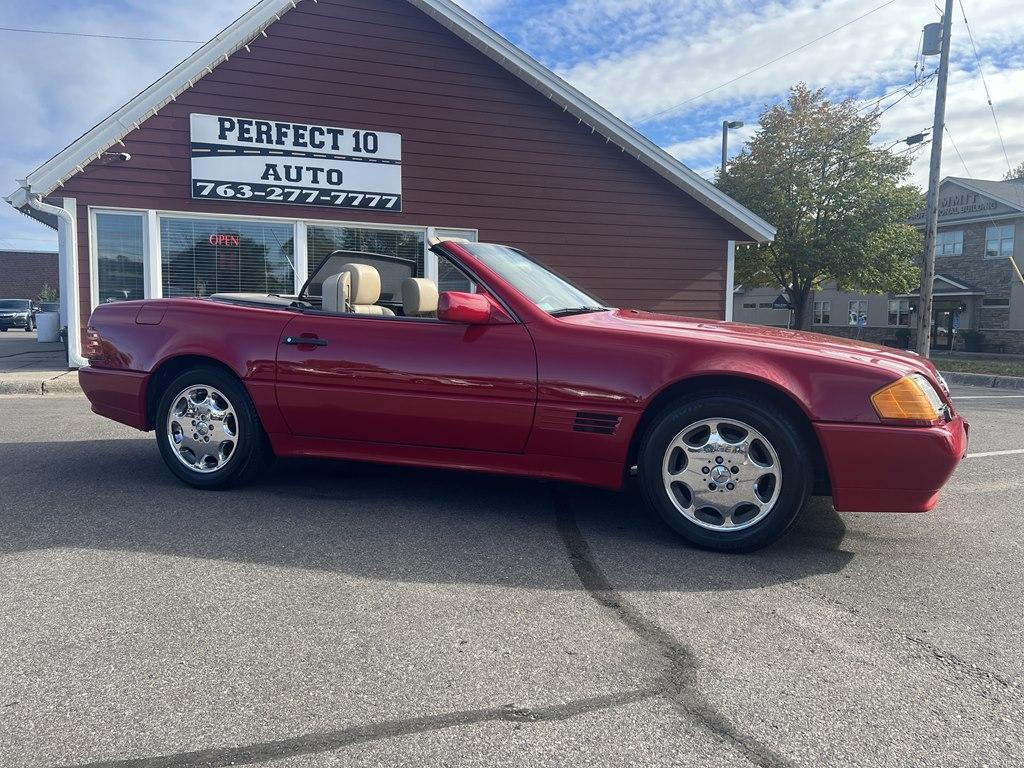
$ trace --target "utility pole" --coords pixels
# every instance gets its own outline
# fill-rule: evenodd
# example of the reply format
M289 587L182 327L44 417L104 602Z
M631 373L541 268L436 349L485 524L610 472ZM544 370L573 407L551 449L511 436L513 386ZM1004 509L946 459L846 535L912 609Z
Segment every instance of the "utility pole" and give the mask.
M728 130L743 127L744 123L741 121L732 121L724 120L722 126L722 144L721 167L721 176L724 176L726 170L728 150Z
M931 338L933 287L935 272L935 248L938 220L938 204L946 98L950 49L953 0L946 0L942 23L941 46L933 124L927 204L925 238L918 311L916 352L926 359L930 354Z

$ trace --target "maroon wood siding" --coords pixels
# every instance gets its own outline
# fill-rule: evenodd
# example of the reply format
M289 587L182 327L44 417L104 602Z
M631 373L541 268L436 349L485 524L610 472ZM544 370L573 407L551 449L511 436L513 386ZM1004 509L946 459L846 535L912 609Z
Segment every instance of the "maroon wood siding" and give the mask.
M125 138L130 162L96 161L52 194L78 200L82 315L89 312L87 206L108 206L479 229L480 239L519 246L615 305L720 318L724 313L727 239L747 240L741 232L597 134L403 0L322 0L290 10L246 51L242 49ZM258 203L228 203L190 200L189 116L192 111L354 127L401 133L403 144L403 213L372 213Z

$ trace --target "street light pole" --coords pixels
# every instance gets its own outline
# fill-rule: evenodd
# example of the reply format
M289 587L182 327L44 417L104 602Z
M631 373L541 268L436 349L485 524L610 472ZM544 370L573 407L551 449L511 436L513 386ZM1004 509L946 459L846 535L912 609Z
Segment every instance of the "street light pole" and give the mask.
M950 45L953 0L946 0L942 23L941 47L932 133L932 142L927 199L925 238L918 311L916 352L926 359L930 354L933 293L935 270L935 248L938 219L938 202L941 166Z
M724 120L722 126L722 143L721 166L721 175L724 175L727 163L728 145L728 130L743 127L744 123L741 121L730 121Z

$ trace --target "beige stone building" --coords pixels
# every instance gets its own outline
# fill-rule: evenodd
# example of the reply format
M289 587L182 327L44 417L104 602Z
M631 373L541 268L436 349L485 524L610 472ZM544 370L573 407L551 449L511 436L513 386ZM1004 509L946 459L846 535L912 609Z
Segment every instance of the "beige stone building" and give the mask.
M980 348L985 351L1024 354L1024 278L1020 277L1024 261L1024 180L993 181L948 177L941 182L931 342L936 349ZM841 292L832 285L814 293L812 300L812 329L819 332L899 345L916 329L917 291L902 296ZM734 296L734 320L785 327L790 323L790 310L771 308L781 289L739 287ZM924 213L910 222L923 230Z

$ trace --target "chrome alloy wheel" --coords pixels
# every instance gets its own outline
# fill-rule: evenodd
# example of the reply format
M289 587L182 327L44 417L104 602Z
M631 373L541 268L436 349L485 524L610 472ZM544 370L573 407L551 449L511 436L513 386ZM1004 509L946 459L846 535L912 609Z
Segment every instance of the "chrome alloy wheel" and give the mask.
M222 469L234 456L239 438L239 425L233 406L225 395L213 387L202 385L190 385L175 397L168 412L166 426L167 439L178 460L190 470L203 473L211 473Z
M777 501L781 490L782 472L778 454L767 438L751 426L738 420L721 418L701 420L687 426L672 439L665 453L662 465L662 476L665 490L671 502L684 517L703 528L719 532L734 532L753 526L767 516Z

